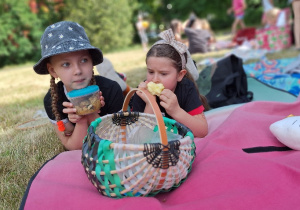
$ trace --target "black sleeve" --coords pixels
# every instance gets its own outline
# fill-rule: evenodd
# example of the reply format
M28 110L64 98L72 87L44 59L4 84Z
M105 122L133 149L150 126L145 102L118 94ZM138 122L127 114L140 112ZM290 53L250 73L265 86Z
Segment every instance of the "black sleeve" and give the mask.
M114 81L104 77L98 76L96 76L96 82L100 89L104 98L105 104L105 106L101 108L100 116L103 116L107 114L110 114L118 112L122 109L123 101L124 103L124 98L122 90L117 82Z
M135 93L132 98L130 106L131 106L130 109L131 107L131 111L144 112L145 106L146 105L144 101Z
M176 96L177 96L180 107L186 111L187 112L189 112L201 106L202 104L201 100L200 100L198 92L193 82L190 80L186 78L183 78L183 80L177 84L175 91Z

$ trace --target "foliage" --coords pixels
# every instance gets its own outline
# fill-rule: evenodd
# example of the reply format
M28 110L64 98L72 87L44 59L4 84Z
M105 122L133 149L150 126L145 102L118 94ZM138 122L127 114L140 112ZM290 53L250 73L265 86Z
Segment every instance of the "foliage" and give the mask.
M88 36L90 40L93 45L98 47L104 51L111 51L120 48L128 46L132 42L133 32L133 26L131 22L134 8L136 7L135 0L105 0L98 2L94 0L76 1L68 0L65 9L69 11L69 13L65 19L71 20L80 23L85 29Z
M233 16L227 14L227 10L231 5L231 0L203 0L199 1L189 0L181 1L183 0L149 0L145 1L139 0L140 4L140 8L149 13L154 17L153 20L157 23L164 23L167 27L172 19L178 19L184 21L189 18L189 16L192 12L196 14L199 18L204 18L208 19L211 25L214 30L226 29L230 28L233 20ZM245 0L247 7L245 14L245 21L246 25L258 25L260 22L262 14L262 9L261 0ZM276 7L283 8L287 6L287 1L278 0L274 0L274 4Z
M45 28L51 24L63 20L77 21L84 26L92 44L107 52L119 50L129 46L133 43L140 43L135 26L138 13L146 14L146 19L150 21L150 29L157 33L157 25L164 25L168 27L171 20L175 18L183 21L187 19L192 11L200 18L207 18L211 25L212 29L216 31L230 28L233 20L232 16L227 14L227 10L231 4L231 0L203 0L199 1L189 0L115 0L104 0L100 1L92 0L79 1L75 0L35 0L38 6L37 13L31 12L28 3L31 0L0 0L0 67L10 64L17 64L29 61L37 61L40 57L40 38ZM245 15L245 22L247 26L254 26L260 24L262 12L261 0L245 0L248 6ZM275 6L281 8L288 7L287 0L273 0Z
M136 0L107 0L99 2L92 0L81 1L69 0L54 1L50 0L35 0L38 6L36 12L31 11L27 0L17 1L19 0L0 0L0 55L0 67L10 64L18 64L30 61L37 61L40 57L40 38L45 28L53 23L67 19L78 22L85 27L87 33L93 45L97 46L104 51L111 51L129 46L132 42L134 31L132 19L133 12L137 6Z
M0 0L0 42L0 67L12 63L17 64L22 63L27 60L32 59L36 56L37 50L39 48L39 40L41 35L40 28L40 22L35 14L31 13L30 9L26 1L12 0Z
M38 6L38 10L37 14L39 19L42 23L43 29L50 25L59 21L63 20L65 16L65 7L64 0L59 1L57 0L36 0Z

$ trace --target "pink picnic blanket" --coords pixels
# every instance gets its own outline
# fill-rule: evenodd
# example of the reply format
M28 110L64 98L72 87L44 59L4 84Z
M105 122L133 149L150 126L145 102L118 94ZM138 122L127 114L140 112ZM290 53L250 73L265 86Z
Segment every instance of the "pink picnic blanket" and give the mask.
M187 179L180 187L170 192L158 194L154 197L140 197L116 199L101 196L88 179L80 162L81 151L71 151L62 153L46 163L32 179L23 198L21 209L135 209L231 209L299 209L300 205L299 195L300 191L300 151L291 150L280 143L272 134L269 129L270 124L291 114L300 116L300 101L292 103L266 102L252 102L239 106L230 112L226 112L226 117L220 113L219 122L217 116L208 117L209 127L209 134L203 139L196 138L196 158L193 164L192 170Z

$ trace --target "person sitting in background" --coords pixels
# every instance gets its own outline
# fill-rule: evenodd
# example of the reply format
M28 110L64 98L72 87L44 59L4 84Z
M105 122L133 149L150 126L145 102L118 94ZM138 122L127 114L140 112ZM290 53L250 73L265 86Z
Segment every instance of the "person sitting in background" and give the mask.
M216 40L213 30L212 30L210 25L207 19L201 19L202 25L202 29L205 30L206 30L210 33L209 44L211 47L211 44L216 42Z
M172 19L170 26L174 34L176 40L181 42L187 45L188 47L188 40L184 39L183 40L181 36L183 32L183 28L182 23L180 20L176 19L174 19L173 21Z
M191 54L198 53L205 53L209 51L209 45L211 37L210 31L203 29L201 20L197 18L193 13L188 20L183 23L184 32L188 39L189 44L189 48L188 49Z
M266 27L274 26L281 27L285 26L287 24L287 20L286 13L285 11L275 7L267 12L266 13Z
M268 26L268 22L266 17L266 13L273 9L274 8L273 4L273 0L262 0L263 9L263 13L261 22L263 26Z

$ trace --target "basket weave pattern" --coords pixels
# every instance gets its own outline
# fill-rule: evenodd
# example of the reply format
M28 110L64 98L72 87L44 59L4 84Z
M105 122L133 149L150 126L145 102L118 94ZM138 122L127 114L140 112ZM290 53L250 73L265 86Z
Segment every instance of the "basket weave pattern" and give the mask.
M152 196L163 191L168 191L179 186L184 181L191 170L191 166L195 157L195 147L193 134L188 128L174 120L163 118L164 125L164 132L168 131L180 135L181 139L168 141L164 144L160 142L152 143L146 138L135 139L135 142L130 142L128 136L134 128L143 126L149 128L155 132L160 132L162 128L157 125L157 116L153 114L140 113L134 112L120 112L102 117L95 120L88 129L88 135L86 136L82 150L82 163L89 179L94 185L100 193L106 196L117 198L137 196Z

